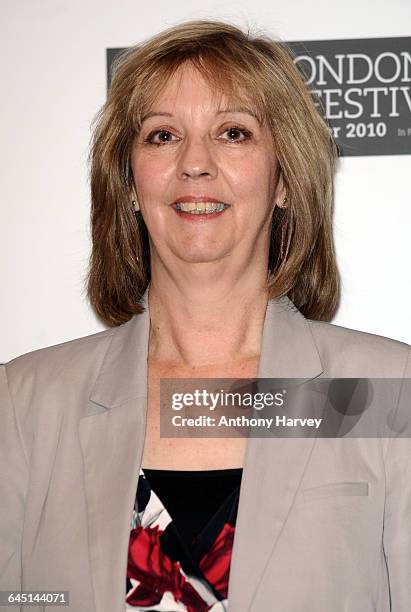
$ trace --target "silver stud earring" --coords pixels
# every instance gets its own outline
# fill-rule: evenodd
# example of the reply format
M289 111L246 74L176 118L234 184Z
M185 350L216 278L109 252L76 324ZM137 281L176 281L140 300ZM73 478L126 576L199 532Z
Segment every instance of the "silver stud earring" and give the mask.
M141 211L140 210L138 203L137 204L136 200L132 200L132 206L133 206L135 211L137 212Z

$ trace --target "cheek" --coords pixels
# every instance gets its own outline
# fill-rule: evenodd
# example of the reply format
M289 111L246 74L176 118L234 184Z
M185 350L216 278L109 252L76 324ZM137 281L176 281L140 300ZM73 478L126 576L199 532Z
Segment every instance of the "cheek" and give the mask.
M273 167L269 161L269 157L258 156L254 158L244 156L237 164L230 166L226 165L226 176L230 177L229 179L236 196L244 200L252 199L256 203L266 204L271 197L273 185Z
M169 179L170 165L163 159L156 157L136 156L133 161L132 168L134 179L140 197L144 200L149 200L154 197L158 197L159 192L164 192L164 187Z

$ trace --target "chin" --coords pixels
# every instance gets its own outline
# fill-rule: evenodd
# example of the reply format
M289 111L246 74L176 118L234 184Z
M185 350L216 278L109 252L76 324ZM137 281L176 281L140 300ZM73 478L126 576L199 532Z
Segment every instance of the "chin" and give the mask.
M229 255L230 248L221 244L217 245L216 243L200 244L194 244L193 242L189 244L182 242L175 246L173 250L174 254L178 259L187 263L206 263L221 260Z
M209 263L217 261L222 258L220 257L215 255L195 254L191 255L191 256L186 254L182 255L178 258L186 263Z
M186 263L207 263L216 262L227 256L227 252L216 252L215 248L212 250L199 250L187 251L175 253L178 258Z

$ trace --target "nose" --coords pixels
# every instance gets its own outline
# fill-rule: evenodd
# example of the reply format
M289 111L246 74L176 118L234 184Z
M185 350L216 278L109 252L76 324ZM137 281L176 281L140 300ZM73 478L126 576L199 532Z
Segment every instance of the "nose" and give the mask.
M204 177L213 178L217 177L217 164L211 149L212 145L201 138L187 138L180 150L177 165L177 172L180 179Z

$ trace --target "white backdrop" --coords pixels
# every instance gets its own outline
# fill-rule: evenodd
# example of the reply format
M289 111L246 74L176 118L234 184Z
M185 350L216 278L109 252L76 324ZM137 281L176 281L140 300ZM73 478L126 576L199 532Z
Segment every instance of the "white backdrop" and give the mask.
M0 114L2 141L0 166L2 171L0 247L1 251L0 362L28 351L99 331L103 328L88 306L83 286L89 251L87 157L91 121L106 96L106 48L132 45L165 28L186 19L200 18L220 18L242 26L256 26L284 40L306 40L406 36L411 36L411 1L392 0L388 10L386 0L314 0L309 3L293 0L273 3L269 0L198 1L160 0L148 3L129 0L1 0L2 89ZM335 232L339 263L343 281L343 300L334 323L391 337L411 343L411 290L410 286L411 240L411 155L343 158L337 178Z

